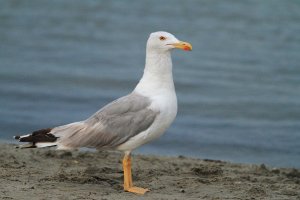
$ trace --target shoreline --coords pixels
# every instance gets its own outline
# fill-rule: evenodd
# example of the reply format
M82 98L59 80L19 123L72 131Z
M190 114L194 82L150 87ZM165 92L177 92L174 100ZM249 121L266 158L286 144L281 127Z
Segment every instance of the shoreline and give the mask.
M271 168L293 168L300 169L300 166L296 165L290 165L290 161L287 165L286 160L282 160L279 165L278 163L277 165L273 163L268 160L262 161L262 159L256 159L255 162L252 156L252 159L246 160L220 158L212 156L199 156L188 154L189 155L184 154L180 154L176 152L175 153L170 151L169 152L167 151L166 153L166 149L160 148L155 147L155 150L153 150L153 146L151 149L148 145L148 147L144 147L147 145L145 145L141 147L135 150L134 150L133 154L140 155L150 156L155 155L159 155L163 157L177 157L182 156L193 159L208 160L218 160L230 163L255 165L259 165L263 164L268 166ZM1 139L0 140L0 145L5 144L16 145L20 145L20 144L17 140ZM83 148L78 151L89 151L94 152L98 150L86 148ZM266 158L269 155L265 155Z
M141 187L150 188L150 192L145 194L143 199L282 199L300 199L300 170L292 168L271 168L263 164L259 165L253 164L239 164L215 160L191 158L180 156L176 157L166 156L143 155L133 154L133 178L136 185ZM140 199L140 196L122 191L123 176L121 160L123 155L117 152L63 151L57 151L50 149L16 149L14 144L6 144L0 143L0 199L106 199Z

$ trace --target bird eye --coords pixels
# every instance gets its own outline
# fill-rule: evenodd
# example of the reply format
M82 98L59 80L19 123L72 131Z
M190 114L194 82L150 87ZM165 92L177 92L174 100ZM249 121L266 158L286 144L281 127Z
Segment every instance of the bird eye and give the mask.
M159 38L161 41L166 40L166 37L162 36L159 37Z

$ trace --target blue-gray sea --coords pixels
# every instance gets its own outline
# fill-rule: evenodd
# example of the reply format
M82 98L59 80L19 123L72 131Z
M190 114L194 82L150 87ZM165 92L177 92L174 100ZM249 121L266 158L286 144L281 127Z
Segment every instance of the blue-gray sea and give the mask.
M253 0L246 1L228 0L224 1L200 0L131 1L119 0L112 1L92 0L53 0L49 1L33 0L0 0L0 139L11 142L14 135L46 127L51 127L85 119L109 102L132 91L143 73L146 40L151 32L162 30L170 32L180 39L193 44L193 52L186 52L178 50L173 52L173 70L179 106L177 118L164 136L157 140L140 148L136 152L141 153L165 155L180 155L245 163L265 163L273 166L300 167L300 1L295 0L285 1L277 0L267 1Z

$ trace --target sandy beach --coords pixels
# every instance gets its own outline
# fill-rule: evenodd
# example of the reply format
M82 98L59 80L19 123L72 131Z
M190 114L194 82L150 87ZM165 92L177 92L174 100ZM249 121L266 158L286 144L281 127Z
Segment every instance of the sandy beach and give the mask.
M123 175L121 165L122 154L117 152L57 151L50 149L16 149L14 144L0 144L0 199L24 199L28 200L69 199L109 200L114 199L141 199L141 196L122 191ZM166 157L143 155L133 155L133 177L136 185L148 188L152 191L144 195L142 199L233 199L272 199L285 200L300 199L300 169L274 168L263 165L235 164L221 161L194 159L182 156L174 157Z

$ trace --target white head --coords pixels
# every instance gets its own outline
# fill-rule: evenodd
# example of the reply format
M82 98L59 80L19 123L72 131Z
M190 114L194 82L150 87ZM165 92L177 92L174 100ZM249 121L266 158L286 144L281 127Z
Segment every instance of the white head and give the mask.
M147 47L145 68L143 76L138 85L136 86L135 91L145 96L153 98L154 95L156 98L160 98L161 94L163 97L168 91L167 95L173 96L174 106L176 103L176 98L174 85L172 71L172 61L170 53L171 49L177 48L182 49L187 51L191 51L192 47L190 43L180 41L174 36L167 32L159 31L161 32L157 32L151 33L147 42ZM176 112L176 108L171 110Z
M160 31L158 32L151 33L147 42L147 50L154 50L159 52L163 52L168 51L175 48L184 49L182 50L191 51L192 49L192 45L189 43L180 41L173 35L167 32Z

